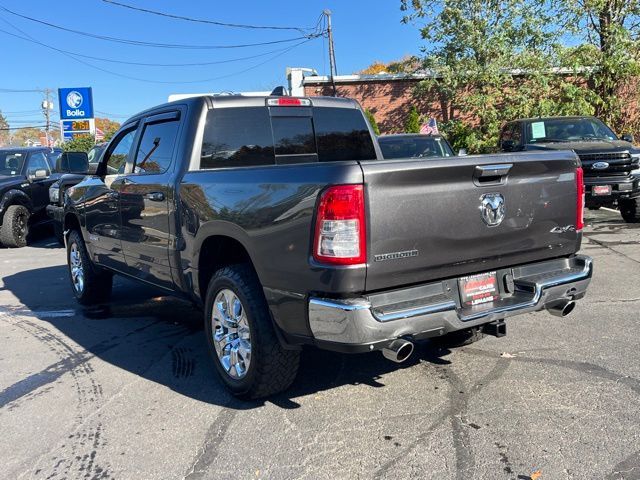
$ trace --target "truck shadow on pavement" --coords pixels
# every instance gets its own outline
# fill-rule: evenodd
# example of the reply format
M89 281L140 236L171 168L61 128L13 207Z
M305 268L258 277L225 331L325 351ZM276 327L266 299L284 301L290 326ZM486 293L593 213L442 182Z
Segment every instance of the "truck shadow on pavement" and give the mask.
M450 363L440 357L450 352L427 343L418 345L412 357L401 365L385 359L377 352L355 355L348 355L308 348L303 351L298 377L289 390L263 401L240 401L229 395L219 380L206 346L203 327L202 312L187 301L166 295L162 291L118 276L114 277L114 289L111 303L102 306L86 308L78 305L72 295L65 265L23 271L3 278L4 289L11 292L19 301L18 305L0 307L0 319L20 326L43 343L43 348L51 348L52 342L61 345L69 352L65 357L0 392L0 406L27 401L33 392L56 381L86 362L92 363L96 383L104 383L96 371L104 372L101 361L150 381L163 385L180 394L197 400L238 410L251 409L269 402L286 409L299 408L298 398L345 385L365 385L376 388L384 387L383 376L398 369L409 368L423 361L439 364Z

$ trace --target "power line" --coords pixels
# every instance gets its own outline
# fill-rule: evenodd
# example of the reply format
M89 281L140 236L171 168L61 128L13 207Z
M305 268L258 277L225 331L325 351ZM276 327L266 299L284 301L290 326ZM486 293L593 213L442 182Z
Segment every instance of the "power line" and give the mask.
M105 58L82 54L58 48L48 44L36 40L32 37L30 38L16 34L0 28L0 32L33 43L46 47L61 53L94 60L120 64L140 66L159 67L176 67L203 66L221 64L232 63L262 57L270 54L279 52L287 49L288 47L269 51L254 55L230 59L207 62L181 63L174 63L168 64L156 63L136 62ZM17 28L4 19L0 19L6 22L14 28Z
M40 110L35 109L35 110L12 111L5 111L1 109L0 108L0 112L4 115L17 115L21 116L31 114L41 113Z
M0 131L16 130L27 129L39 129L39 130L43 129L47 126L45 125L33 125L29 126L13 127L0 128Z
M119 77L148 83L161 84L187 84L204 83L240 74L258 67L313 39L314 38L308 38L296 44L285 49L278 54L269 58L265 61L243 70L226 75L212 78L187 81L171 81L151 80L127 75L111 71L80 59L76 57L72 54L39 41L4 18L0 17L0 19L24 35L29 38L22 37L14 35L24 40L36 43L44 47L58 52L84 65L102 72ZM44 90L37 90L40 92L44 92Z
M5 112L0 110L0 112L3 116L13 118L21 118L42 115L42 110L36 110L31 112L19 113ZM51 112L54 113L58 113L52 110Z
M272 26L256 25L242 24L228 23L205 19L196 18L173 14L147 9L126 4L112 0L103 0L103 2L128 9L150 14L158 16L181 20L185 21L212 25L237 28L252 29L288 30L297 31L304 34L305 30L310 31L314 29L310 28L295 27L281 26Z
M96 110L96 113L103 115L107 116L105 117L118 118L129 118L133 115L126 115L110 113Z
M41 93L45 91L41 89L12 89L0 88L0 93Z
M322 34L317 32L299 37L271 41L233 45L199 45L177 44L149 42L101 35L75 30L31 17L13 11L1 5L0 9L12 15L43 25L60 30L79 35L102 40L107 41L124 44L160 48L185 49L226 49L243 48L292 42L304 39L316 38Z
M40 115L41 115L39 119L33 119L23 120L25 119L19 120L15 120L7 119L7 122L13 124L27 124L32 123L35 121L41 121L42 119L42 111Z

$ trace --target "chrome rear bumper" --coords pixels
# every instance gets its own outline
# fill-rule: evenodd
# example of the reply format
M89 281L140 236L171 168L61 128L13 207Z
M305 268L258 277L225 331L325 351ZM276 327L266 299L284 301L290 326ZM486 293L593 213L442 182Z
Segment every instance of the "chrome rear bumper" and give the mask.
M415 338L427 338L491 322L512 316L544 309L548 305L564 300L568 301L580 299L584 296L592 275L592 259L587 256L579 255L502 270L510 272L514 281L515 291L498 302L466 308L461 307L456 278L425 285L349 299L310 298L308 307L309 323L315 339L321 344L325 342L336 344L370 346L371 350L381 348L387 343L400 337Z

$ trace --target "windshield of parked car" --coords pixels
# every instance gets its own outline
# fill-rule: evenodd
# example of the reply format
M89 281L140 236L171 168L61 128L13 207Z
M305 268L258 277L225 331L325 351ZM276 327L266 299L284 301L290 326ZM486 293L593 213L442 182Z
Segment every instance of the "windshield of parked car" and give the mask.
M418 136L383 136L378 139L384 159L407 158L451 157L455 155L445 140L441 137L433 136L422 135Z
M13 176L20 175L26 157L26 153L17 151L5 150L0 150L0 176Z
M528 134L531 143L552 142L587 141L604 140L617 140L616 136L604 123L597 119L593 118L559 118L555 119L542 119L529 123L528 128Z

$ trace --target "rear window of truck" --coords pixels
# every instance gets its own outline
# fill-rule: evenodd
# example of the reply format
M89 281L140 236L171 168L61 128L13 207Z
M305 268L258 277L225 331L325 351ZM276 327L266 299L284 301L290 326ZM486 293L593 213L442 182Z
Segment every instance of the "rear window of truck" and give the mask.
M296 114L295 107L291 107L292 116L288 116L281 108L278 115L271 116L267 107L213 108L208 112L203 139L200 169L243 167L280 164L353 160L370 160L376 158L373 142L363 115L358 109L323 107L311 108L312 116Z

